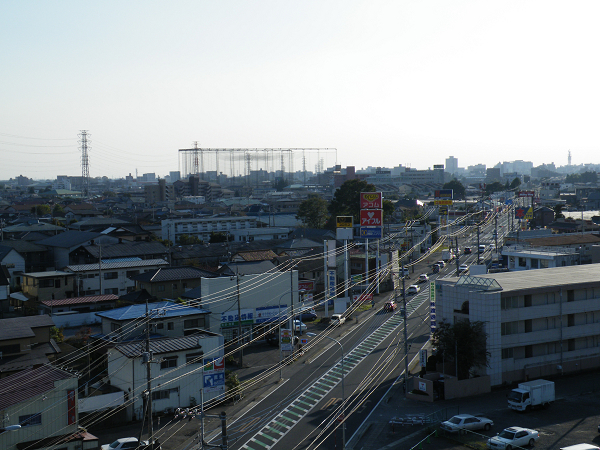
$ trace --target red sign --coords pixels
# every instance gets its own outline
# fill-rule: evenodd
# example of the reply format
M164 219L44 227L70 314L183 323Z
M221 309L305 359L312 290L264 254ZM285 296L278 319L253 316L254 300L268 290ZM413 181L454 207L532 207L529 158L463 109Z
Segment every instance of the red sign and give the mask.
M67 413L68 421L68 425L72 425L77 423L76 416L76 407L75 390L68 390L67 393L67 403L68 409Z
M225 366L224 357L217 358L219 359L214 360L214 370L224 370L225 368Z
M364 209L360 211L360 227L379 227L383 225L383 211L380 209L371 210L367 209L367 210Z
M360 195L360 209L382 209L382 192L362 192Z
M535 191L521 191L518 193L518 197L534 197L535 195Z
M299 280L298 283L298 290L311 291L315 290L314 289L314 281L310 280Z
M516 209L515 210L515 217L519 219L520 219L524 218L526 213L526 209L524 208L518 208Z

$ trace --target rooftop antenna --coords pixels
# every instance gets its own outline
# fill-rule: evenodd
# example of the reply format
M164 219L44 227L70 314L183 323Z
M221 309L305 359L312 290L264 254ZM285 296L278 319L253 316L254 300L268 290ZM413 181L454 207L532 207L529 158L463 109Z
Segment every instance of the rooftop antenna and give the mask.
M82 176L82 193L84 198L88 198L89 192L89 168L88 143L87 139L88 135L87 130L81 130L78 136L79 136L80 140L79 141L81 145L81 154Z

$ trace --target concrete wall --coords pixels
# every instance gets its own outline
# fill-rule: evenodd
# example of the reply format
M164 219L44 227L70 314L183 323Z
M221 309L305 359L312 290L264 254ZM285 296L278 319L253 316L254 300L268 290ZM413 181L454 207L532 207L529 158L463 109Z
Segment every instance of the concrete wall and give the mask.
M87 313L56 313L51 316L57 328L63 327L67 328L72 327L79 327L81 326L99 323L101 322L100 318L96 316L95 312L91 312Z

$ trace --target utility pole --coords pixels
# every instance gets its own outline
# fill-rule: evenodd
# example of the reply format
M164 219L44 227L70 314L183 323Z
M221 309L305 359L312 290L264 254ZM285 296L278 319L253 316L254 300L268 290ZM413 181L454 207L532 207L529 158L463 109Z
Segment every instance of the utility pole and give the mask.
M495 238L495 244L496 254L498 251L498 213L496 213L495 218L495 234L494 232Z
M460 274L459 267L460 269L459 260L459 253L458 240L458 236L456 236L456 259L455 257L456 263L456 276L460 276Z
M404 382L405 390L405 396L408 391L408 387L407 383L409 370L408 365L408 353L407 330L407 320L406 297L405 287L404 268L404 264L402 264L402 295L403 299L404 319L404 328L403 332L404 336L404 348L405 358L404 356L405 368Z
M237 298L238 320L238 342L239 353L240 367L243 367L243 347L242 334L241 311L240 301L239 278L239 273L236 266L236 282Z
M480 243L480 225L478 221L477 228L477 263L479 266L480 262L480 254L481 254L479 249Z

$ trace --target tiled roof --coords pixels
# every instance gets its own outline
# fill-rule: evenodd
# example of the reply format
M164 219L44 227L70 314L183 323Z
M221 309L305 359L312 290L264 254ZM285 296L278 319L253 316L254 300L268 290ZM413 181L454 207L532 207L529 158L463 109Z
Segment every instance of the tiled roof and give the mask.
M246 251L238 252L236 256L240 257L245 261L260 261L271 260L277 257L277 254L272 250L259 250L257 251Z
M32 328L47 326L54 326L54 323L51 317L47 315L37 315L33 316L29 316L16 318L4 319L0 320L0 340L15 339L35 336Z
M150 340L150 349L152 353L157 354L173 352L184 350L199 349L201 348L202 334L198 334L189 336L174 338L162 338ZM127 357L132 358L140 357L145 351L145 341L138 341L129 343L116 345L114 348Z
M0 379L0 410L38 396L50 390L54 389L56 381L72 378L76 378L76 375L62 370L49 365L44 366L31 370L19 372L4 378Z
M557 236L526 239L525 240L533 246L562 246L569 245L592 244L600 242L600 237L592 234L566 234Z
M50 300L42 301L41 303L49 307L69 305L101 302L108 301L115 301L119 299L118 295L110 294L105 294L107 295L102 295L82 297L77 297L61 299Z
M162 301L148 304L149 311L156 310L160 310L165 312L165 317L176 317L199 314L208 314L210 311L183 305L168 301ZM96 313L97 316L104 318L115 320L132 320L137 319L145 315L146 311L146 304L137 304L130 306L119 308L113 310Z
M219 273L230 275L236 275L234 274L244 275L265 273L274 271L276 267L271 261L251 261L249 262L231 262L224 265L219 269Z
M136 281L155 283L177 280L189 279L212 278L219 276L218 274L204 270L189 266L182 266L178 267L162 267L156 270L138 274L131 278Z
M55 247L68 248L83 244L102 235L100 234L101 233L70 230L64 232L46 239L36 242L40 245Z
M102 258L117 258L133 256L149 255L164 254L168 253L168 249L159 242L137 242L123 241L123 242L111 244L102 244ZM85 246L85 250L93 256L98 258L100 254L100 250L98 245Z
M158 265L168 265L168 262L162 259L155 259L143 260L138 259L131 261L109 262L102 262L101 266L102 270L110 270L137 267L144 267ZM72 265L66 266L65 270L68 270L74 272L79 272L90 271L99 269L99 265L97 264L90 264Z

